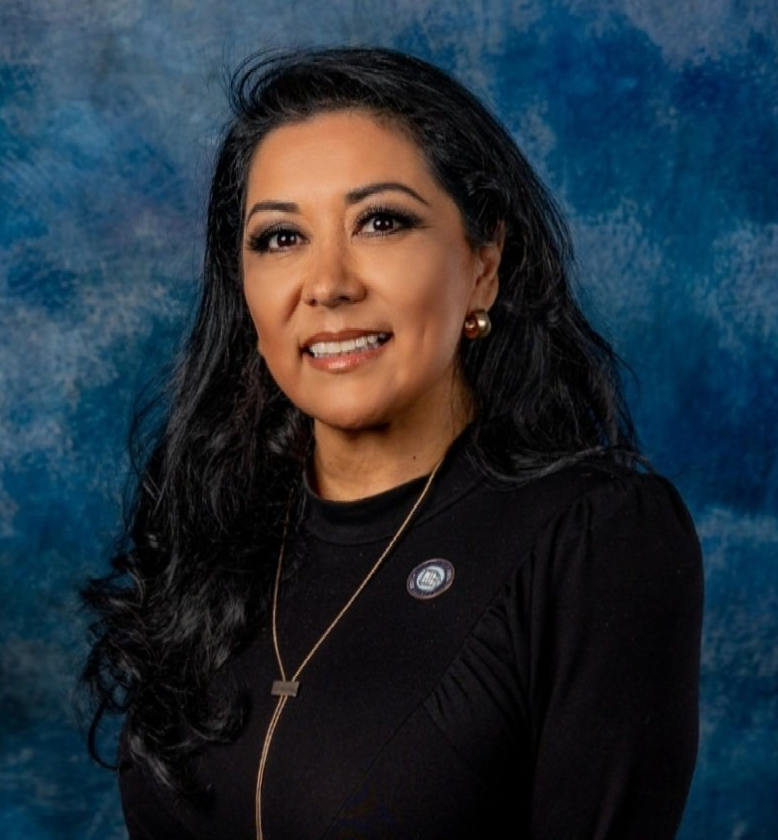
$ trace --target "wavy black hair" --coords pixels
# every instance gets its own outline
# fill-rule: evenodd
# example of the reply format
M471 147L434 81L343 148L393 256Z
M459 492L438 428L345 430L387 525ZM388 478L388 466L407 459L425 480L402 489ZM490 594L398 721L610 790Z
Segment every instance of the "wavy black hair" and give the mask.
M620 385L618 361L610 346L586 321L571 290L571 240L557 207L508 132L465 87L431 64L389 49L336 48L253 57L239 67L230 83L231 119L219 148L211 184L201 300L195 322L174 376L163 426L141 464L124 547L113 559L112 573L85 586L83 600L93 616L91 648L82 679L96 701L89 748L97 758L96 733L105 713L124 714L123 750L130 759L143 763L162 785L186 790L189 761L207 742L234 739L244 716L236 693L212 691L213 677L261 623L264 617L285 506L312 445L312 425L278 388L255 350L255 333L242 292L241 253L247 174L253 152L272 129L325 112L354 109L401 128L418 144L434 176L460 209L468 241L474 246L505 236L490 338L461 342L460 365L476 406L469 455L488 475L524 481L595 451L637 457L636 438Z

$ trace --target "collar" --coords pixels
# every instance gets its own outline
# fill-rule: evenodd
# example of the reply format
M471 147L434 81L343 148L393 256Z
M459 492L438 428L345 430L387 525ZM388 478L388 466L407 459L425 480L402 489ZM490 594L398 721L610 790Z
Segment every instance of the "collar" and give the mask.
M352 501L334 501L322 499L312 489L305 473L303 479L303 529L313 536L326 542L345 545L367 544L391 538L421 491L428 476L422 476L372 496ZM483 480L482 476L466 455L471 435L471 427L467 427L451 445L435 478L429 494L410 526L410 530L444 511Z

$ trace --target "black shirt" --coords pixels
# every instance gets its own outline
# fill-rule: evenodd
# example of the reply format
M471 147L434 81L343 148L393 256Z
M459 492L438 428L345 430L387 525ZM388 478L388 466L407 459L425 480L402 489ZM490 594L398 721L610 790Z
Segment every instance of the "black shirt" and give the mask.
M264 840L312 840L316 838L489 838L661 840L676 836L696 756L702 575L699 545L691 520L675 489L664 479L598 461L580 464L522 486L497 485L481 477L455 445L414 520L376 575L303 671L298 696L287 701L270 748L262 796ZM279 675L268 628L230 666L250 698L251 713L237 741L205 750L197 765L198 780L213 787L207 807L179 801L155 788L140 768L126 768L119 780L131 839L255 838L255 786L262 743L276 702L269 689ZM304 559L295 573L284 581L279 604L279 643L287 674L293 672L379 556L423 487L422 478L367 499L349 503L325 502L308 491L300 540ZM420 565L435 558L451 579L434 597L420 598L409 581Z

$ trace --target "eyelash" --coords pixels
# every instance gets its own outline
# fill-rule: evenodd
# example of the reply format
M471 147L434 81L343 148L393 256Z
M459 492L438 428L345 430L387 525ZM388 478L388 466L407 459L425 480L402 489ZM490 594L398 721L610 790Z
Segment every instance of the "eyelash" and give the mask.
M275 236L282 234L287 234L297 236L301 234L295 229L283 224L278 224L257 233L250 235L248 239L248 246L251 251L262 253L270 252L270 240ZM286 250L282 248L280 250Z
M390 236L400 231L416 228L421 224L420 218L414 214L405 210L383 206L368 207L356 220L356 230L362 229L371 219L378 217L385 217L399 223L399 227L385 232L376 231L367 235L375 237ZM260 253L271 252L270 241L274 236L285 234L300 237L300 232L295 228L282 223L261 231L250 236L248 240L248 246L250 250ZM283 251L287 248L279 248L276 250Z
M370 219L383 216L400 223L399 230L413 229L419 227L421 221L419 217L408 211L386 206L377 206L368 208L357 218L357 227L361 229ZM384 232L375 232L370 235L379 236L384 236L394 234L396 230Z

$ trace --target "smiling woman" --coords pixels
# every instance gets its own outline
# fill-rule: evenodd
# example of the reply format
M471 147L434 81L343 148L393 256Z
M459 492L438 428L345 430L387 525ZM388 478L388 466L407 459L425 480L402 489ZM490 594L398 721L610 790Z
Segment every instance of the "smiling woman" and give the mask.
M469 92L434 66L389 50L332 49L250 60L236 73L232 91L233 119L223 139L212 184L200 312L173 387L172 407L140 477L131 532L110 576L90 583L84 597L96 616L84 678L98 700L93 735L106 711L124 714L118 777L131 838L420 838L523 837L672 838L679 823L695 761L701 593L700 554L694 528L673 486L641 465L612 350L577 308L567 279L570 250L564 223L511 137Z

